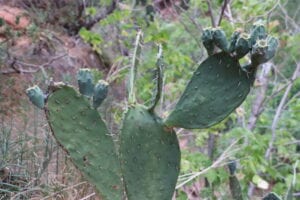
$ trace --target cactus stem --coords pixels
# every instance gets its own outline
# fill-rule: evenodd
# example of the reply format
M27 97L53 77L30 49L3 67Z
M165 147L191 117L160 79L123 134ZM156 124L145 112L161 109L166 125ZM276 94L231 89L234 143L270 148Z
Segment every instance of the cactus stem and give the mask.
M142 31L140 29L137 33L134 50L132 60L132 62L130 74L129 94L128 99L129 104L134 104L136 103L135 88L135 83L137 71L137 67L139 62L139 58L141 50L141 42L143 35Z
M153 95L153 100L152 104L149 108L150 113L151 112L154 112L154 110L161 97L163 85L163 69L164 65L163 60L163 51L162 46L160 43L158 46L158 50L156 66L156 86L155 91Z

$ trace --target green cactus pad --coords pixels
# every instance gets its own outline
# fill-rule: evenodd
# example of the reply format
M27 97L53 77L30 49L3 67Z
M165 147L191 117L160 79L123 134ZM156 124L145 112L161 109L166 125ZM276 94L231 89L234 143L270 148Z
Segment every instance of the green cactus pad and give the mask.
M263 198L262 200L283 200L275 193L272 192L268 194L264 197Z
M49 96L46 108L46 115L52 131L55 137L58 142L70 156L72 161L83 174L96 188L99 193L104 199L111 200L121 200L123 190L120 175L121 172L119 163L112 138L109 133L104 122L103 121L96 110L90 108L89 102L73 88L69 86L63 86Z
M165 123L167 126L174 127L179 127L191 129L198 128L207 128L223 120L227 116L243 102L249 92L254 80L254 73L247 73L242 70L238 61L225 52L221 52L210 57L204 61L194 73L183 94L177 104L174 111L170 114Z
M78 71L77 77L79 88L80 93L86 96L92 97L94 90L93 75L90 69L86 68L83 68Z
M120 139L121 143L120 148L121 166L123 174L128 200L169 200L172 198L179 172L180 160L180 151L178 141L175 133L172 129L168 130L162 123L161 119L148 111L146 107L140 106L132 107L126 112Z
M28 96L30 101L36 106L41 109L43 108L45 104L44 101L44 95L41 89L38 86L34 86L29 88L26 90L27 97Z
M98 108L106 97L108 92L108 84L107 82L103 80L99 80L97 84L96 84L94 88L93 101L93 106L96 110Z

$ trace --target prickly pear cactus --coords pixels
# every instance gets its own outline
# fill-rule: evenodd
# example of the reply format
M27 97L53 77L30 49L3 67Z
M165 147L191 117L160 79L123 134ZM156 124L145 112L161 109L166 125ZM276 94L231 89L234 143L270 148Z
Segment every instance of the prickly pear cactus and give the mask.
M48 89L50 93L47 98L37 86L28 89L27 94L34 105L45 110L48 122L56 139L88 181L92 183L103 198L109 200L122 200L124 188L128 200L170 200L174 192L180 168L180 151L176 134L172 127L195 128L205 128L213 125L221 121L243 102L249 92L254 80L256 70L259 64L265 62L274 56L278 43L275 38L267 36L264 27L257 23L249 35L240 31L236 31L231 38L230 42L227 42L225 32L219 28L206 29L202 37L204 45L208 52L209 57L199 66L178 102L174 110L165 121L154 113L162 93L163 83L163 65L162 46L159 46L156 68L155 90L151 106L147 108L137 103L135 91L137 67L141 50L142 32L138 32L133 55L129 87L128 103L119 137L119 153L116 153L114 142L105 124L97 110L107 95L108 85L104 80L94 84L93 75L89 69L81 69L78 74L79 92L74 88L63 83L56 83L50 84ZM241 189L234 174L235 167L231 166L230 186L235 199L242 199ZM244 66L239 65L239 59L250 52L251 63ZM222 52L215 52L218 47Z
M226 41L226 37L223 31L219 29L206 29L203 33L202 37L204 46L207 50L209 56L198 68L194 73L191 79L173 111L169 116L165 122L167 126L174 127L179 127L191 129L200 128L207 128L221 121L225 118L244 101L247 96L254 81L256 70L259 64L266 62L274 56L278 43L277 39L273 37L267 37L264 27L256 23L251 31L251 35L237 31L232 35L230 43ZM239 59L246 55L247 53L251 53L251 63L245 66L239 65ZM220 48L221 52L213 54L216 47Z
M133 107L130 107L126 113L120 138L121 143L120 148L121 163L127 196L129 200L139 200L143 199L148 200L170 200L174 192L177 179L179 174L180 156L180 150L176 134L172 129L168 130L163 124L161 119L148 111L144 106L137 105Z

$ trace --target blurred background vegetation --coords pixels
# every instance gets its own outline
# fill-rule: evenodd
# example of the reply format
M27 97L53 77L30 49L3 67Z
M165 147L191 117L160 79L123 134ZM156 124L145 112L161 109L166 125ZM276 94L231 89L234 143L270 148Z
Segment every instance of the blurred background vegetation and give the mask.
M90 185L85 181L53 139L43 113L32 106L24 94L27 87L37 84L45 89L51 78L74 84L77 69L84 67L94 68L100 71L96 76L106 79L111 84L109 97L102 109L109 127L117 135L116 124L120 123L126 102L127 73L129 68L136 32L140 29L144 32L142 54L140 60L138 80L137 85L139 102L150 103L152 91L154 87L154 73L157 49L157 44L163 44L165 65L163 96L157 113L161 116L167 116L181 94L193 72L207 56L201 41L201 34L205 27L221 26L228 36L236 29L248 30L256 20L263 20L269 33L277 37L281 43L276 55L272 60L259 68L254 86L245 102L221 123L211 128L202 130L177 130L182 152L181 172L173 199L181 200L216 199L232 199L229 188L229 173L226 165L233 160L237 163L237 176L241 184L244 197L248 199L260 199L272 190L283 198L290 194L295 199L300 199L300 62L300 3L296 0L107 0L0 0L0 200L11 199L99 199ZM247 57L240 62L248 62Z

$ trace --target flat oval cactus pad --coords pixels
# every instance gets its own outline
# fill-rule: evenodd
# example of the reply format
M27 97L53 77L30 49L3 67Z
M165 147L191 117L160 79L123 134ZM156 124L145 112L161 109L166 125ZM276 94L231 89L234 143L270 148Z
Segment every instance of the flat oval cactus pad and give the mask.
M176 133L171 129L167 130L163 124L161 119L148 111L145 107L138 105L139 106L132 107L126 112L120 137L121 142L120 147L121 166L128 200L170 200L172 198L179 173L180 163L180 151Z
M121 181L121 174L120 166L115 149L113 141L103 121L96 110L92 109L88 101L73 88L69 86L63 86L50 95L47 102L46 114L53 133L58 142L68 153L72 161L75 165L83 174L96 188L103 199L110 200L120 200L122 197L123 189Z
M189 129L202 128L207 128L223 120L227 116L243 102L249 92L254 80L254 73L248 73L242 70L238 61L225 52L221 52L207 58L198 68L194 73L183 94L177 104L173 112L169 116L165 122L166 125L172 127L180 127Z

